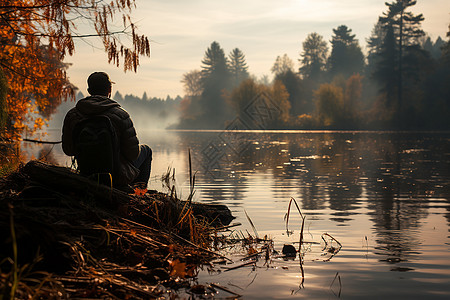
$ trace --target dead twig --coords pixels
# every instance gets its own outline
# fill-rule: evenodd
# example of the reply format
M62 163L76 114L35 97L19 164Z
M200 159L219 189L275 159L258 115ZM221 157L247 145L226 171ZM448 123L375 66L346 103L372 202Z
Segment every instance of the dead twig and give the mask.
M245 209L244 212L254 232L256 237L256 238L260 239L259 238L256 228L253 223L246 211Z
M242 297L242 295L236 293L227 288L215 283L211 283L210 286L211 286L224 291L229 293L235 296L236 297Z
M223 266L221 267L225 269L225 271L223 272L225 272L241 268L242 267L244 267L250 265L255 265L256 261L253 260L239 265L238 266L230 267Z

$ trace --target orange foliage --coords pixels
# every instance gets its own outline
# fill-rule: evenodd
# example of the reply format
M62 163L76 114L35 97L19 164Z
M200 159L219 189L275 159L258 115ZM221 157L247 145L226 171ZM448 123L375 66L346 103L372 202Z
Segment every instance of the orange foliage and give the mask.
M260 93L266 93L274 101L281 112L276 121L280 125L286 125L290 120L290 113L289 113L291 106L289 100L289 94L284 85L280 80L276 80L273 85L268 86L256 82L253 78L250 78L245 80L229 94L224 97L228 105L230 105L239 116L243 113L248 104Z
M188 277L190 278L196 276L197 272L197 268L195 265L184 263L186 262L182 262L178 259L174 259L176 260L169 260L170 269L170 276L175 277L185 278Z
M2 0L0 6L0 66L7 79L9 88L6 102L7 106L8 120L7 128L12 136L17 137L26 127L31 131L41 128L45 123L44 119L32 115L37 113L44 117L48 117L62 101L60 100L74 97L74 87L69 83L66 73L67 65L61 62L66 55L73 55L75 48L74 39L97 36L101 38L110 63L119 66L119 58L123 58L124 71L132 70L136 72L140 55L150 56L150 50L148 37L136 34L136 27L132 22L128 13L135 7L134 0L114 0L110 2L85 0ZM75 22L81 18L90 23L95 30L94 34L83 35L78 32ZM108 27L116 13L122 14L124 30L117 32L112 32ZM121 43L119 34L126 34L132 37L132 46L128 47Z
M147 193L148 189L146 188L141 188L137 187L135 188L134 189L134 195L139 196L143 196Z

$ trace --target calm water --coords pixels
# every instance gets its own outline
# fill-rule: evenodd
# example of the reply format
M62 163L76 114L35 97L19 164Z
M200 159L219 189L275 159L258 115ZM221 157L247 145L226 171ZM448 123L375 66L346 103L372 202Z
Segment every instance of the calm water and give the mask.
M250 267L226 272L209 274L205 271L200 273L199 283L219 283L240 294L246 299L257 298L293 299L298 298L331 299L339 297L345 299L378 299L382 298L419 299L450 299L450 133L422 133L274 132L188 132L140 131L140 140L152 146L154 154L151 187L162 190L160 178L169 166L176 169L178 191L188 196L188 149L191 150L193 169L198 171L196 177L196 200L202 202L227 204L242 225L235 230L253 232L244 212L248 213L260 236L269 235L274 241L276 250L281 251L283 244L299 242L300 217L292 210L290 225L293 235L286 235L284 216L291 198L295 198L306 218L305 227L305 241L314 242L306 251L304 258L304 283L301 287L301 274L298 259L287 261L275 258L268 266L261 263L255 270ZM327 232L342 244L342 249L333 257L323 251L324 243L320 237ZM60 148L55 147L50 155L62 164L68 164L68 159L62 155Z

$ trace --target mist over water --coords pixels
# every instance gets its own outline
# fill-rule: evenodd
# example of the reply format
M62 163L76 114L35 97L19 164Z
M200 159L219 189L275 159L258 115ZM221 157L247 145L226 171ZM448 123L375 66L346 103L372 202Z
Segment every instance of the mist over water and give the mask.
M153 98L149 100L145 95L145 98L141 98L131 95L125 95L125 98L119 93L118 92L112 99L119 103L130 115L136 129L136 130L163 129L175 124L179 121L179 112L178 105L182 98L178 97L173 99L168 96L166 99ZM48 129L53 130L60 130L67 112L76 105L77 101L87 96L80 93L76 96L76 101L67 101L58 106L56 112L52 115L48 125Z
M250 216L260 236L269 235L274 241L276 250L280 252L284 243L298 243L300 218L292 213L289 226L294 235L286 236L284 217L291 197L295 198L306 218L304 239L314 242L306 252L304 265L305 279L303 288L299 288L301 278L298 259L291 261L273 260L269 267L247 268L217 274L200 273L199 283L217 282L243 295L247 299L264 297L286 299L302 296L317 299L334 299L339 289L336 282L329 288L338 272L341 280L341 297L347 299L407 298L412 299L449 299L450 269L450 133L354 132L245 131L241 132L207 131L163 131L137 129L140 141L152 147L154 156L150 187L162 191L161 176L170 167L176 170L177 188L182 197L187 197L189 190L188 167L188 149L191 151L193 168L196 172L196 201L227 204L242 225L235 230L253 232L243 210ZM328 261L330 254L323 251L322 233L331 234L343 245L342 249ZM63 165L70 161L56 146L52 152L55 159Z

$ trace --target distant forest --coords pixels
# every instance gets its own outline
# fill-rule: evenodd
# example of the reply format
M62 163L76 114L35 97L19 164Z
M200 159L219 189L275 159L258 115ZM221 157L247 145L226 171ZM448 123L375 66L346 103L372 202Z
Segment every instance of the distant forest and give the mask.
M133 95L128 95L122 96L120 92L116 92L113 97L113 99L119 102L123 108L129 112L132 117L134 124L137 128L153 128L164 129L171 125L179 121L179 108L182 98L179 96L172 98L168 96L164 99L153 97L149 98L146 92L144 92L142 97L138 97Z
M233 120L244 115L256 96L265 94L279 113L267 123L265 129L301 129L446 130L450 128L450 27L445 41L440 37L433 41L420 27L425 17L421 14L413 14L410 10L417 1L407 0L386 3L386 10L379 18L366 42L367 55L363 53L359 41L345 24L333 29L330 44L318 33L312 32L304 40L298 60L300 67L294 70L294 61L285 54L277 57L271 70L275 78L270 83L267 76L257 78L249 73L244 53L238 48L233 49L227 57L218 42L214 41L205 53L200 70L193 70L184 74L182 81L186 93L180 104L180 121L174 128L193 129L225 129Z
M140 128L213 129L256 129L251 126L232 126L237 119L244 120L250 108L265 119L263 129L322 129L345 130L450 130L450 24L445 40L440 37L433 40L420 28L425 16L409 12L417 1L407 0L386 3L386 9L374 25L370 36L365 40L367 53L363 52L358 39L345 24L332 29L332 36L329 43L319 34L315 32L308 34L299 51L298 68L294 68L294 61L286 54L277 57L271 69L273 81L267 75L260 78L250 74L244 53L238 48L233 49L227 56L217 41L212 42L205 52L200 68L183 74L182 79L185 95L167 99L149 98L145 92L141 97L130 95L123 96L117 91L113 97L131 114L136 126ZM251 107L260 94L269 100L268 106ZM63 103L57 115L64 114L73 103ZM59 123L64 116L53 116Z
M164 129L178 122L179 118L179 108L182 98L179 96L172 98L168 95L165 99L154 97L149 98L146 92L140 97L130 94L123 95L117 90L112 98L120 104L131 116L135 126L141 129L149 128L154 129ZM65 115L71 108L75 106L75 102L69 101L67 102L63 102L58 108L56 114L53 115L49 125L50 128L61 128ZM81 91L76 96L75 100L80 100L86 96Z

